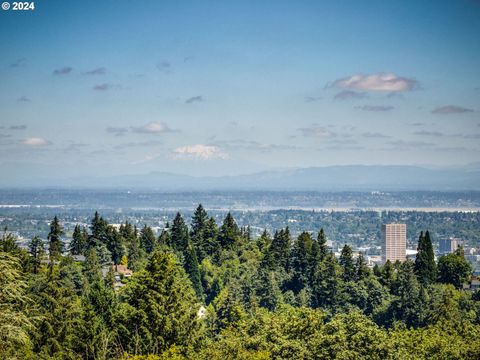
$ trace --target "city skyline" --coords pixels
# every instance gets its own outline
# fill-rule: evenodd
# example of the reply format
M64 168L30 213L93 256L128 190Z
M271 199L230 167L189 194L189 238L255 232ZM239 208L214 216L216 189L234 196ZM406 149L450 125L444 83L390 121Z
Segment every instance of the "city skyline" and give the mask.
M0 66L0 164L15 178L25 177L25 168L34 180L54 171L72 176L134 174L162 171L200 176L238 175L271 169L359 164L374 165L414 165L448 167L477 162L479 157L480 121L479 113L480 85L479 3L475 1L420 3L412 1L393 3L374 1L367 4L355 2L256 2L226 3L210 1L180 3L147 1L139 4L119 0L96 2L38 2L33 12L1 11L0 20L2 59Z

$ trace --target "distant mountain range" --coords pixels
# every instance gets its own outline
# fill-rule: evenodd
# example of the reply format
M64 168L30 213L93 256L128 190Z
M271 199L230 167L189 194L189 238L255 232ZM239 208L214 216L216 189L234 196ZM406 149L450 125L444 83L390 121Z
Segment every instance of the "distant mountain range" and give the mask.
M435 169L416 166L371 166L361 165L316 167L267 171L254 173L246 175L211 177L199 177L163 172L154 172L146 174L105 177L88 176L71 178L39 179L26 179L22 181L9 181L8 177L0 178L0 187L52 187L105 188L133 188L169 191L228 190L299 190L333 191L356 190L363 191L380 190L480 190L480 164L476 163L464 167Z

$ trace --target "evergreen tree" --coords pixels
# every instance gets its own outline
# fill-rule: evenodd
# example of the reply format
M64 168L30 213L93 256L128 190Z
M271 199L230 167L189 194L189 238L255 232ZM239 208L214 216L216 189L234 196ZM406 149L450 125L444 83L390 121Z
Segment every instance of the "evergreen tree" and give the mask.
M134 275L125 288L124 295L126 303L122 304L116 316L119 338L122 348L130 353L143 354L159 354L173 345L195 348L199 333L199 323L197 319L197 312L199 308L194 291L183 268L176 260L173 254L155 251L152 255L144 271L139 272Z
M103 279L102 273L97 279L93 279L84 295L86 299L85 300L92 306L95 313L101 318L103 322L110 327L114 326L113 319L117 304L116 298L112 284L112 278L114 275L112 267L109 267L109 272L108 272L110 279Z
M245 229L244 236L248 243L249 242L252 240L252 234L251 230L250 225L247 225Z
M191 228L192 226L192 233L191 231L192 238L197 238L197 236L200 240L203 236L203 233L205 230L207 226L208 219L208 215L204 208L203 208L202 204L199 204L194 213L192 217Z
M29 243L29 253L31 257L32 271L35 274L37 274L41 264L41 261L45 253L43 241L37 236L34 236Z
M112 255L105 244L103 243L98 243L93 249L95 250L98 256L100 264L103 266L111 265L112 263Z
M120 227L119 231L123 238L128 242L134 237L136 236L135 231L135 229L132 224L130 224L127 220L124 225L123 223Z
M30 311L27 311L32 304L27 288L26 280L22 272L21 265L19 259L12 254L6 252L0 251L0 357L4 359L19 359L23 358L21 349L30 350L31 346L29 334L35 330L33 320L29 315Z
M84 265L84 274L86 279L90 284L102 281L102 275L101 264L96 250L92 248L92 249L88 250L86 254L86 259Z
M348 245L346 243L342 249L341 254L339 260L339 262L343 270L343 280L346 281L354 281L356 276L355 266L353 258L353 253L351 247Z
M317 265L312 285L312 306L317 307L328 308L334 311L339 300L339 295L341 284L341 269L334 255L330 253L319 263Z
M382 267L380 271L381 275L380 280L381 283L389 289L391 290L394 282L396 278L395 269L393 265L390 260L387 260L385 264Z
M115 354L111 351L114 344L113 332L108 329L102 319L96 312L94 306L88 301L88 297L84 296L81 301L81 312L76 322L73 336L72 347L75 351L77 356L88 360L114 358Z
M284 230L276 231L273 238L271 243L267 250L265 255L262 261L262 267L267 269L274 270L283 269L285 272L289 266L289 260L291 249L291 240L289 228L288 227Z
M294 243L292 251L291 266L293 273L292 282L291 280L290 289L296 293L297 293L304 288L309 285L310 281L310 277L311 271L310 266L312 265L311 260L311 256L313 241L309 233L305 232L302 232L297 239L298 240Z
M218 232L219 232L217 224L214 218L210 217L207 222L203 234L201 249L205 256L216 257L218 258L218 256L221 250L221 246L218 240Z
M437 271L434 256L433 248L429 233L430 232L426 231L425 236L422 231L419 238L417 253L415 261L415 271L417 275L419 281L421 285L425 286L431 284L435 282L437 277Z
M127 250L128 252L128 258L129 268L133 270L133 271L137 271L140 269L141 261L145 258L143 249L141 247L139 238L135 235L130 240L130 244L129 242Z
M94 217L91 222L91 227L90 225L92 237L106 243L105 238L107 232L108 222L100 216L98 212L96 211L94 215Z
M355 263L355 271L356 275L355 280L360 281L364 280L370 276L371 272L365 259L361 253L359 253Z
M61 225L57 216L56 215L50 224L50 231L48 235L49 245L49 256L51 261L55 260L59 260L62 254L63 250L63 242L61 237L64 233L63 228Z
M20 249L16 242L16 238L10 233L7 232L7 227L5 227L3 232L2 237L0 240L0 251L7 252L5 253L17 254Z
M72 240L70 243L69 249L71 254L74 255L83 255L86 249L88 240L88 237L85 237L86 233L85 229L81 229L80 225L77 224L74 229Z
M188 228L181 214L177 213L172 225L170 232L171 237L170 240L170 246L176 251L182 253L187 248L189 240L189 233Z
M257 241L257 246L261 253L262 251L263 255L271 244L272 240L269 233L268 233L266 229L265 229L260 236Z
M200 268L202 287L204 289L205 299L205 303L208 305L219 293L223 287L223 282L218 273L218 268L206 257L201 263Z
M152 229L146 225L145 224L140 233L140 240L142 248L146 251L147 254L150 254L153 250L156 244L156 238L154 233Z
M275 311L283 301L283 297L282 292L280 288L280 280L277 272L273 271L263 270L259 270L259 283L257 287L257 294L259 297L259 305L271 311Z
M201 279L198 262L195 250L192 244L190 243L184 253L184 266L185 270L189 277L192 283L193 289L194 289L198 299L203 302L203 290L201 282Z
M163 229L159 236L158 240L158 244L160 248L168 246L171 246L168 244L171 244L171 237L168 228L164 228L166 229Z
M238 227L233 217L230 212L226 216L220 229L219 234L219 241L223 249L228 249L232 248L236 244L237 244L239 240L240 232Z
M323 228L321 228L319 232L317 237L317 241L319 249L320 259L324 259L327 255L328 254L327 241L325 233Z
M407 260L400 265L397 278L394 285L394 294L398 297L391 304L394 318L405 322L407 326L420 326L423 320L423 312L420 294L420 288L419 283L415 274L415 266L413 262L409 260Z
M222 329L238 324L246 316L245 311L240 300L237 292L235 290L237 289L231 289L227 287L223 288L218 295L212 303L215 313L215 319L214 328L217 332Z
M114 264L118 264L121 260L121 259L125 254L125 241L121 234L117 230L111 226L107 226L107 232L105 237L107 242L107 248L111 255L111 259Z
M75 279L70 277L76 273L70 269L65 269L65 267L71 267L74 263L67 258L63 258L59 266L50 264L48 273L42 273L37 277L31 285L30 291L34 301L39 306L36 310L38 319L37 324L37 331L33 333L32 341L33 343L33 349L36 358L45 359L55 358L60 359L70 359L75 358L74 349L74 335L77 327L81 312L81 307L80 298L75 287Z

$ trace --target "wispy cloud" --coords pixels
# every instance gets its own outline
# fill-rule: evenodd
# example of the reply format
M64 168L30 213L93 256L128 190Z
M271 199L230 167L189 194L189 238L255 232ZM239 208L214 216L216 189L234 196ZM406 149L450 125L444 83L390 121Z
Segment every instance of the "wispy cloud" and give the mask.
M409 78L398 76L392 73L376 73L367 75L361 74L357 74L336 80L329 86L340 88L361 90L368 91L376 91L395 92L410 91L419 88L419 84L417 80Z
M163 60L161 61L160 61L156 64L156 68L160 71L166 73L171 73L172 71L172 65L169 61Z
M279 144L263 143L255 141L239 139L227 141L216 141L213 145L228 149L242 149L251 151L255 151L266 152L278 150L296 150L301 148L293 145Z
M344 100L361 99L366 98L369 96L364 92L359 92L348 90L343 90L339 92L334 96L334 100Z
M172 132L172 131L168 126L168 125L162 122L151 122L144 125L137 127L131 127L131 131L135 133L150 134L157 134L161 133Z
M390 141L385 143L393 146L393 149L403 150L407 150L421 148L431 147L435 145L434 143L421 141L412 141L398 140L394 140L396 141Z
M180 159L197 159L204 160L215 159L219 159L224 160L229 158L228 154L224 152L216 146L210 145L197 144L194 145L179 147L173 150L174 157Z
M401 93L397 92L391 92L386 95L386 97L389 99L403 99L404 97L405 96Z
M11 63L10 62L9 67L13 68L22 67L26 65L27 61L27 59L25 58L20 58L18 59L17 59Z
M117 146L114 146L115 149L119 149L132 148L143 147L158 146L164 144L160 141L152 140L153 141L135 142L131 142L115 145Z
M324 150L346 151L352 151L365 150L366 148L365 146L357 145L332 145L316 149L321 151Z
M322 99L322 97L320 96L309 96L305 98L305 102L307 103L316 102Z
M70 74L73 70L73 69L74 68L66 66L68 67L64 67L56 69L53 71L53 75L66 75Z
M44 138L40 137L30 137L22 140L21 143L28 146L34 146L32 147L39 146L45 146L53 144L48 140Z
M87 148L88 146L87 144L81 143L70 143L70 144L64 147L59 151L62 151L64 153L76 153L81 152L83 148Z
M436 131L432 131L423 130L419 131L416 131L412 133L413 135L424 136L438 137L442 137L446 135L445 134L441 132Z
M116 136L121 136L125 135L128 131L128 128L122 127L107 127L106 130L106 132L112 134Z
M98 84L93 87L94 90L97 91L107 91L113 89L120 89L121 87L122 86L108 83L104 83L102 84Z
M329 144L341 145L343 146L350 145L354 145L358 144L358 141L354 139L348 139L342 138L344 139L333 139L328 141Z
M193 96L195 97L191 97L185 100L186 105L187 104L190 104L196 102L203 102L204 100L202 96Z
M315 124L313 124L313 125L309 127L299 128L297 129L302 135L306 137L325 138L327 138L325 139L337 137L338 134L332 131L325 127Z
M84 72L83 75L105 75L107 71L105 67L100 67Z
M457 146L459 147L435 147L434 149L435 151L450 152L468 151L472 151L472 149L468 149L468 148L461 146Z
M458 114L471 112L475 111L472 109L466 108L454 105L447 105L449 106L444 106L435 108L432 112L434 114L447 114L445 115L452 114Z
M17 98L17 102L28 103L26 102L31 102L31 99L25 96L20 96L22 97Z
M362 106L358 106L354 108L364 111L377 112L385 112L393 110L395 108L392 106L381 106L369 105L366 105Z
M28 127L25 125L13 125L9 127L9 130L24 130Z
M390 138L392 137L378 132L366 132L362 134L363 137L368 138Z
M125 135L130 132L140 134L157 134L177 131L178 130L173 130L169 128L167 124L162 122L151 122L144 125L139 126L121 127L107 127L105 132L112 134L116 136L121 136Z

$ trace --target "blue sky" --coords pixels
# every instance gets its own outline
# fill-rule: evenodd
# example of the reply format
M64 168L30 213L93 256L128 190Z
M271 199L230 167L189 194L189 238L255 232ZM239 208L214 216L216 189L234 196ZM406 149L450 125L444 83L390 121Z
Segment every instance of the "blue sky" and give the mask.
M141 173L164 171L197 175L221 175L245 173L274 168L361 164L452 166L477 162L480 156L480 2L472 0L440 1L144 1L105 0L98 1L35 1L36 9L30 12L0 11L0 163L4 170L23 176L41 176L54 170L72 176Z

